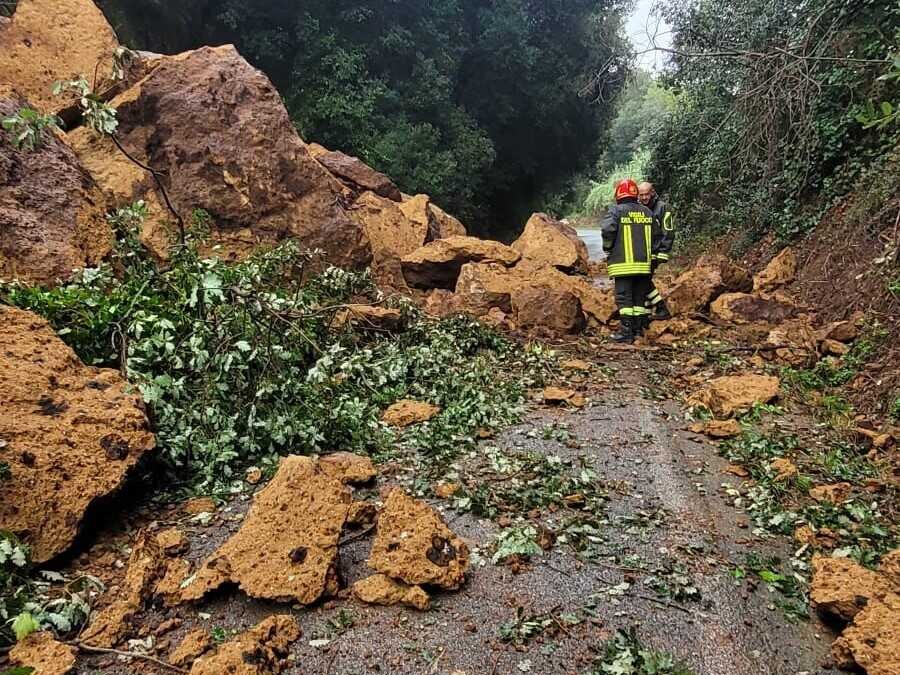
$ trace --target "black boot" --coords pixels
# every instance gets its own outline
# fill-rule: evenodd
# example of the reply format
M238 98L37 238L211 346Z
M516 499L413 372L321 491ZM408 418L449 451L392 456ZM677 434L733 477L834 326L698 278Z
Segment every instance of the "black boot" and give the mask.
M620 317L620 328L619 332L610 336L610 339L615 342L622 343L633 343L635 338L635 328L636 318L630 316Z
M645 331L649 326L650 322L650 316L639 316L634 319L636 325L634 332L636 337L640 337L644 335Z
M671 318L672 316L664 300L661 300L660 302L653 306L653 313L650 317L650 321L667 320Z

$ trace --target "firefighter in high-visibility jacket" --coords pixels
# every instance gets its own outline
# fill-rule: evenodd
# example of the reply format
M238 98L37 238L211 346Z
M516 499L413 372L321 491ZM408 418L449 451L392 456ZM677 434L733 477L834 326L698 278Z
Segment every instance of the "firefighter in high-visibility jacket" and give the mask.
M621 330L611 338L618 342L631 342L642 333L649 320L650 311L646 304L651 285L651 268L654 246L660 239L660 226L651 209L638 202L638 186L634 180L626 179L618 183L615 190L616 204L610 208L601 222L604 249L607 254L608 275L614 280L616 301L619 313Z
M650 289L648 295L647 306L651 311L650 320L665 320L671 318L671 314L661 294L653 283L652 278L659 266L668 262L675 240L675 219L666 202L660 199L653 185L647 181L638 185L639 199L640 203L651 209L660 226L660 236L654 248L653 258L651 266L651 276Z

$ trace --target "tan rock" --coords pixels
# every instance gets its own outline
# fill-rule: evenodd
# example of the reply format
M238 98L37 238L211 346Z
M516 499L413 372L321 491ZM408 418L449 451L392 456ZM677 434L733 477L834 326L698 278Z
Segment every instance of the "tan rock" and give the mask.
M843 343L847 343L852 342L857 339L859 332L854 321L848 321L835 322L825 327L821 333L822 340L832 340Z
M836 558L814 555L811 563L812 575L810 590L810 602L820 613L836 617L844 621L849 621L873 599L890 591L890 585L886 578L873 571L863 567L848 558Z
M774 257L768 264L765 269L754 277L754 291L765 291L772 290L791 283L795 279L798 268L798 260L795 252L791 247L787 247Z
M460 297L451 291L444 289L433 289L427 293L423 307L423 311L430 316L442 318L463 312L463 303Z
M386 409L381 418L383 422L391 426L403 428L428 421L437 415L440 411L440 407L424 402L408 400L399 401L393 404Z
M249 65L230 44L158 59L153 71L110 101L118 111L118 139L127 151L163 174L170 199L184 218L199 207L211 214L211 243L219 246L215 254L225 260L242 259L262 245L274 245L287 238L295 238L302 248L323 250L328 263L355 269L369 264L373 253L364 226L350 216L344 206L348 190L314 159L298 135L277 91L263 73ZM143 234L144 242L160 257L165 258L176 234L169 222L175 219L158 206L163 202L148 174L128 164L107 139L99 139L87 128L76 129L66 137L114 205L145 198L152 206Z
M86 367L68 346L59 339L44 319L23 310L0 305L0 437L6 441L0 449L0 460L10 466L10 479L0 482L0 528L21 536L31 547L34 562L43 563L66 551L77 534L84 514L95 501L109 495L122 485L130 469L155 446L141 400L115 370Z
M401 259L403 275L410 287L427 289L436 288L454 289L463 265L470 262L494 262L508 267L513 265L520 259L520 254L513 249L498 242L478 239L473 237L457 237L435 240Z
M900 593L900 548L897 548L883 556L880 562L878 569L879 573Z
M330 151L318 146L323 152L317 149L315 159L321 164L334 176L346 184L355 191L360 192L369 191L381 197L397 202L401 202L401 195L400 191L390 178L384 174L376 171L357 158L338 151Z
M512 293L527 284L523 278L503 265L490 263L469 263L462 266L455 288L456 292L455 306L476 317L485 315L493 308L497 308L507 314L512 314Z
M678 338L689 337L703 337L711 331L711 327L693 319L674 318L669 320L652 322L645 333L645 337L648 341L659 344L674 343Z
M289 646L300 637L301 631L294 618L288 615L276 615L266 619L255 627L220 646L214 653L198 657L189 671L190 675L274 675L281 672L283 663L289 652Z
M823 353L840 357L846 354L850 351L850 347L844 343L829 339L824 339L821 346Z
M797 306L793 304L755 294L737 293L726 293L715 299L710 306L710 312L713 317L722 321L738 324L756 323L757 322L778 324L795 315L798 311Z
M347 525L353 527L364 527L370 525L376 521L377 517L377 509L373 503L364 501L354 501L351 505L348 514L347 521Z
M10 663L15 666L32 668L31 675L65 675L71 672L75 665L77 652L74 648L59 642L48 632L38 632L31 634L21 641L15 644L9 654Z
M196 629L186 634L179 644L169 655L168 660L170 664L179 667L188 666L195 660L213 648L213 642L207 630L201 629Z
M53 132L45 131L43 145L33 151L17 150L6 139L6 131L0 130L0 254L0 279L10 280L17 279L32 284L54 285L71 277L74 269L98 265L110 252L113 240L112 230L105 217L105 205L102 192L70 148ZM24 99L0 94L0 119L30 105ZM0 46L0 63L5 57L4 49ZM22 1L29 7L40 3Z
M729 474L744 478L749 477L749 471L744 467L740 465L736 464L729 464L724 471Z
M402 322L403 317L401 311L396 309L357 304L351 304L336 313L331 325L332 329L338 330L350 325L366 329L370 329L392 331L398 329Z
M215 513L217 510L216 502L211 498L207 497L197 497L189 500L182 505L182 510L189 515L198 515L202 513Z
M169 528L160 531L155 536L156 544L162 553L169 556L174 556L185 552L188 548L188 543L182 531L176 528Z
M839 667L846 669L856 667L862 669L869 675L897 675L900 671L900 598L897 593L888 593L881 597L873 599L855 617L852 623L834 643L832 647L832 654Z
M596 287L587 278L565 274L554 268L545 267L534 273L522 271L532 283L562 288L574 294L580 301L582 310L588 318L602 325L609 323L616 312L615 300L612 290L602 290Z
M565 403L578 408L584 407L586 400L582 394L573 390L552 386L548 386L543 391L543 401L547 404L556 405Z
M834 504L839 504L848 500L852 493L852 487L849 483L844 482L840 483L827 485L821 485L813 487L809 490L809 496L819 502L828 502Z
M430 599L428 595L420 586L407 584L392 579L382 574L376 574L356 582L353 586L353 594L359 600L366 603L386 606L403 605L425 611L430 608Z
M456 483L440 482L435 485L433 489L435 496L441 499L448 499L457 494L460 490L460 485Z
M461 221L446 212L433 203L430 203L429 207L432 215L432 228L429 235L432 240L448 238L454 236L467 236L467 230Z
M808 526L801 526L795 530L793 537L797 543L819 549L834 549L840 542L840 537L833 531L828 528L822 528L817 531Z
M589 258L586 245L578 236L576 230L570 226L554 219L543 213L536 213L528 221L522 234L512 245L525 259L543 266L556 267L566 271L576 271L587 275Z
M369 457L341 451L319 457L318 466L326 474L345 484L364 484L373 480L377 474L374 464Z
M408 497L398 488L389 493L379 518L377 531L368 565L376 571L411 585L433 585L448 589L456 589L463 583L468 563L469 550L465 543L450 530L439 515L425 503Z
M799 475L799 471L796 465L790 460L786 458L776 458L769 464L770 468L775 474L775 481L787 481Z
M113 53L119 45L112 29L102 13L91 0L19 0L12 20L5 25L0 24L0 71L3 83L27 97L38 110L46 113L57 112L72 102L72 96L54 96L52 92L55 81L85 75L90 81L97 72L101 80L94 89L101 91L112 75Z
M807 317L802 316L797 318L786 321L769 332L766 341L767 346L779 348L774 352L779 359L795 366L804 364L810 361L816 354L817 339L815 330Z
M337 591L337 565L338 541L349 510L351 499L349 490L308 457L288 456L283 459L273 480L257 495L240 529L206 560L182 594L182 600L196 600L227 582L236 583L249 597L308 605Z
M749 291L752 286L752 281L748 272L720 256L702 256L692 269L679 276L665 294L667 304L674 315L680 315L704 311L711 301L724 292L740 292Z
M778 397L780 384L778 377L751 374L719 377L709 381L706 387L688 397L686 401L689 405L706 407L718 418L726 418L740 411L749 409L755 404L768 403Z
M263 477L263 473L261 469L257 467L249 467L245 473L245 480L248 484L252 485L256 485L261 482Z
M715 438L732 438L740 435L743 431L741 425L734 419L722 421L715 420L704 422L699 422L691 425L690 430L695 433L703 434Z
M428 233L428 222L411 219L403 210L403 205L377 195L372 192L365 192L356 199L351 210L351 215L365 226L376 260L380 260L386 257L401 258L414 252L425 244Z
M511 293L511 302L514 320L520 330L532 330L539 329L558 334L577 334L584 328L585 322L579 298L569 290L554 286L537 284L521 287Z
M564 370L569 370L579 372L590 372L592 369L592 365L587 361L579 359L568 359L560 363L560 367Z

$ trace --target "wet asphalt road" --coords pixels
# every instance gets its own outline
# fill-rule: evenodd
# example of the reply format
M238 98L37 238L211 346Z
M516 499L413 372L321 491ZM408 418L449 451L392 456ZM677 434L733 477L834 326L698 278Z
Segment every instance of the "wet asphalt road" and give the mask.
M747 517L725 503L719 492L721 485L735 480L721 471L726 466L709 443L686 431L677 403L658 403L643 397L645 357L624 352L609 361L617 369L616 386L591 377L583 385L593 399L587 408L573 412L534 406L525 423L486 443L568 457L583 457L611 488L602 545L610 560L634 560L645 566L664 561L681 564L701 593L701 600L664 601L640 582L644 573L621 569L622 564L582 562L561 546L537 558L519 572L489 563L489 553L472 569L468 583L458 592L437 594L431 612L366 606L344 598L306 609L252 601L236 591L226 591L193 608L148 612L142 619L149 627L175 615L185 619L185 625L164 638L175 645L184 633L198 626L242 631L275 612L291 612L303 628L303 637L292 647L292 665L283 672L349 675L366 673L468 675L535 673L550 675L588 672L597 647L617 630L634 626L644 643L673 653L700 675L824 675L836 672L823 667L833 635L814 618L798 624L787 623L764 584L754 589L734 580L729 572L749 552L789 554L788 541L758 539L740 525ZM518 606L527 614L578 612L589 604L594 617L516 647L499 641L499 628L514 617ZM499 529L496 524L452 511L446 502L434 501L453 528L476 550L490 545ZM240 525L238 521L188 529L192 559L201 560ZM359 539L341 550L341 574L347 586L369 573L365 565L370 539ZM110 657L95 657L80 663L76 673L166 673L152 664L128 664ZM529 431L563 423L581 447L575 448ZM328 624L343 610L353 624L339 635ZM245 512L250 500L238 499L225 515ZM402 483L415 478L413 468L392 476ZM626 579L634 583L620 595L614 589Z

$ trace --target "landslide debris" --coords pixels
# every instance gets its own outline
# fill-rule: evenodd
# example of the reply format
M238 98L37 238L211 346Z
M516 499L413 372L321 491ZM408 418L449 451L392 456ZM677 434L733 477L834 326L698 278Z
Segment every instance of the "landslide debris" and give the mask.
M540 267L555 267L568 272L588 273L589 256L586 245L578 236L575 229L569 225L556 220L543 213L535 213L527 222L521 235L511 246L522 255L523 260Z
M168 659L169 663L176 666L186 666L190 664L199 657L213 649L213 642L208 631L203 629L196 629L186 634L179 644L170 653Z
M318 467L321 471L345 484L363 484L371 482L378 475L371 458L344 451L328 454L318 459Z
M763 270L754 277L753 288L756 292L773 290L789 284L795 279L798 269L798 261L796 253L791 247L787 247L774 257Z
M437 288L454 289L461 270L464 264L472 262L494 262L508 267L515 264L521 257L517 251L500 243L466 236L454 236L431 242L401 259L403 277L412 288L431 289Z
M102 13L91 0L19 0L15 13L8 23L0 23L0 81L25 97L43 113L57 112L72 101L52 95L54 83L82 73L90 78L95 72L106 79L112 70L114 52L119 45L114 32ZM101 91L104 84L102 80L96 88Z
M822 614L850 623L832 645L832 656L838 666L844 669L861 669L869 675L896 675L900 670L900 578L897 573L900 549L896 549L883 557L879 571L867 569L846 558L830 558L818 555L813 557L810 599L814 607Z
M729 420L713 420L705 422L699 422L691 425L690 429L692 432L706 435L712 438L721 439L733 438L740 435L743 430L740 424L737 420L731 419Z
M351 304L336 313L331 325L332 329L338 330L350 326L372 329L391 331L397 330L401 325L403 318L402 312L396 309L357 304Z
M185 217L200 207L211 216L211 243L220 246L215 255L227 260L244 258L261 245L273 245L291 236L304 248L323 250L331 264L352 268L364 267L371 259L371 249L364 225L352 218L344 207L346 188L312 157L294 127L278 93L270 81L229 46L205 47L175 56L158 58L152 71L110 102L118 111L118 139L128 152L165 176L165 186L176 209ZM168 222L174 218L158 205L163 204L149 174L122 157L108 138L101 138L85 127L69 133L68 139L99 185L107 192L112 205L120 206L144 198L150 205L150 219L145 225L143 240L158 256L165 258L174 234Z
M726 293L715 299L710 306L710 312L713 317L727 323L738 324L744 324L757 322L778 324L796 315L800 308L783 298L742 293Z
M440 412L440 407L424 402L405 399L396 402L388 407L382 415L382 421L386 424L393 427L403 428L428 421Z
M301 631L294 618L288 615L275 615L266 619L253 628L218 647L214 653L198 657L193 663L189 673L194 675L276 675L283 670L290 645L301 637Z
M430 609L430 599L427 593L419 586L406 584L382 574L376 574L358 581L353 586L353 595L362 602L387 606L398 605L409 606L423 611Z
M705 255L700 257L695 265L676 279L664 294L670 311L675 315L679 315L703 312L716 297L727 292L745 292L752 289L752 281L749 272L721 256Z
M52 285L70 278L76 268L97 265L110 253L113 237L111 228L105 217L105 205L102 193L75 154L55 132L44 131L44 143L34 150L16 150L5 138L6 134L0 129L0 261L0 279L17 279L30 284ZM7 117L30 105L24 98L0 95L0 118ZM5 53L0 46L0 61Z
M309 457L289 456L283 459L274 478L256 497L240 529L204 562L182 593L182 600L197 600L226 583L236 583L249 597L308 605L327 595L333 595L338 591L337 569L338 542L351 502L350 490Z
M778 377L753 374L725 376L710 380L706 387L688 397L686 403L692 406L702 406L708 409L718 418L727 418L740 411L749 409L755 404L762 404L770 402L779 396L780 384Z
M74 668L76 661L76 649L56 641L50 632L37 632L29 635L13 647L9 654L11 665L34 669L28 672L32 675L66 675Z
M330 173L356 192L362 192L369 191L381 197L397 202L402 200L400 191L389 177L373 169L357 158L338 151L330 151L316 144L310 144L310 154Z
M68 549L77 534L88 507L121 487L130 469L154 447L154 435L150 433L140 397L132 393L117 371L85 366L57 336L46 321L31 312L0 305L0 440L0 460L9 465L10 478L0 482L0 530L9 530L32 546L32 560L43 564Z
M409 497L401 489L393 489L388 496L379 516L377 530L368 564L374 570L396 580L400 580L411 585L430 585L452 590L459 588L464 580L469 560L468 546L450 530L439 515L425 503Z

